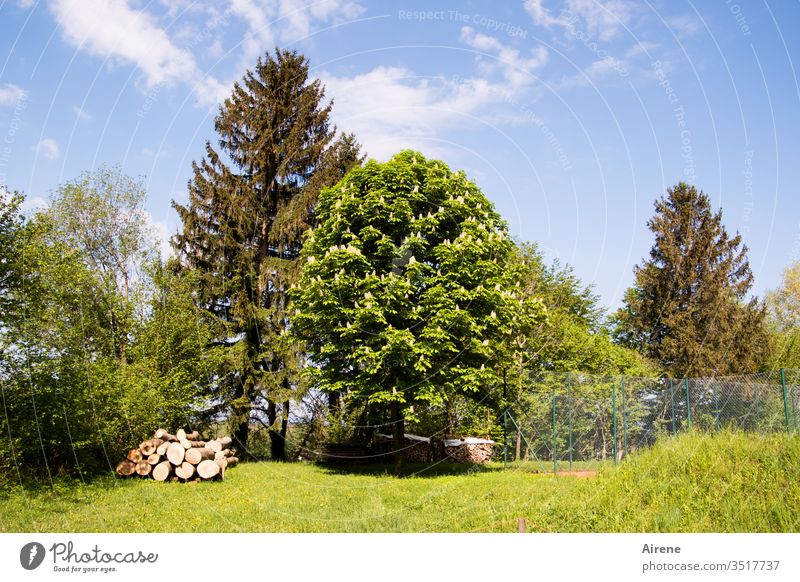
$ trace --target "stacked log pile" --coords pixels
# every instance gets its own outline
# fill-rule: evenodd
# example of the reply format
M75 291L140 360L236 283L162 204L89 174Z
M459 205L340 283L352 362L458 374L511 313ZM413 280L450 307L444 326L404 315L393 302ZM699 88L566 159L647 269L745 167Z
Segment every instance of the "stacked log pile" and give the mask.
M155 431L153 438L140 443L138 447L128 451L126 458L116 466L116 474L123 477L139 476L145 478L151 478L157 481L179 481L186 482L218 478L223 480L227 469L237 464L236 450L228 447L232 441L231 437L226 436L203 442L196 431L186 433L182 428L173 435L162 429Z
M496 443L488 439L468 438L462 439L449 439L444 441L444 447L446 456L453 461L463 463L483 463L491 460L493 452L492 446Z

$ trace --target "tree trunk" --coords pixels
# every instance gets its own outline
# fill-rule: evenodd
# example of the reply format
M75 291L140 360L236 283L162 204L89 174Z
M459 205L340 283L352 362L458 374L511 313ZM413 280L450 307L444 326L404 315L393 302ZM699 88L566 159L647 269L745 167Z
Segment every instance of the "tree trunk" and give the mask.
M286 436L288 428L289 402L285 401L282 406L281 427L279 431L269 429L271 460L275 461L286 461ZM270 403L270 409L276 410L277 407L272 403ZM273 418L270 427L275 422ZM274 411L272 416L277 416Z
M395 401L391 403L391 419L393 430L394 466L394 472L399 475L404 467L405 461L405 457L404 450L405 446L404 425L404 419L400 411L400 406L399 402Z

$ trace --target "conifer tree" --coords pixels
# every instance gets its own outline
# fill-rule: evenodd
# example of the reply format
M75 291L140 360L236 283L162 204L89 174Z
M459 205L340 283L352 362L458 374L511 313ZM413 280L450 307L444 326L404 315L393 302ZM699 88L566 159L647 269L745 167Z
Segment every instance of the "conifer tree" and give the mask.
M717 375L751 371L756 368L766 345L763 305L755 298L747 298L753 279L740 234L730 238L722 224L722 211L712 212L708 196L682 181L655 203L655 215L647 224L656 237L649 259L635 269L635 284L626 294L623 307L616 315L616 335L620 341L638 349L661 364L674 377Z
M251 416L269 426L272 459L284 459L290 400L296 388L301 351L299 346L288 339L287 291L297 277L296 261L302 245L302 234L312 222L318 190L339 180L352 165L360 163L359 146L350 135L334 141L334 129L329 126L330 104L324 105L324 89L319 80L310 80L307 59L295 52L278 50L259 59L253 71L248 71L220 108L214 127L219 136L219 152L207 142L205 159L193 165L194 175L189 184L189 205L173 204L183 221L183 229L173 240L186 265L199 271L198 303L221 319L227 326L226 336L219 341L229 349L227 365L220 375L224 402L229 405L235 439L242 450L246 450Z

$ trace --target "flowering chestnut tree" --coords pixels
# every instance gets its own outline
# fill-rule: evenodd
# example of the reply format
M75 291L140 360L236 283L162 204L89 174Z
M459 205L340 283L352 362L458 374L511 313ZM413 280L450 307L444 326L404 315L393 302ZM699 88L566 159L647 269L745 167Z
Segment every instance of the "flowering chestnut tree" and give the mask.
M317 210L320 225L308 233L301 259L302 273L294 293L293 333L305 341L311 364L306 370L316 385L328 392L339 392L347 400L389 410L397 451L402 448L405 418L414 415L414 407L435 406L458 394L498 407L502 399L502 370L514 364L514 357L522 345L522 336L545 316L541 301L524 297L519 286L521 271L506 225L480 190L461 172L453 172L442 162L427 159L417 152L403 151L384 164L373 161L350 171L341 182L321 193ZM397 454L397 465L402 464L402 455Z

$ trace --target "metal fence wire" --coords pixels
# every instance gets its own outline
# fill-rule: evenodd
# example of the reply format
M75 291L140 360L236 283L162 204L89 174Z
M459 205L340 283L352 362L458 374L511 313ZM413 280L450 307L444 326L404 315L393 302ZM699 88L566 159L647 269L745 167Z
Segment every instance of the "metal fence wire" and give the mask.
M530 375L527 386L503 414L504 433L503 460L506 467L530 463L542 471L591 471L606 463L617 463L632 453L652 445L657 438L692 429L711 432L726 429L763 433L786 432L797 435L800 400L800 369L789 369L739 376L674 379L631 378L622 376L603 377L574 373L535 373Z

